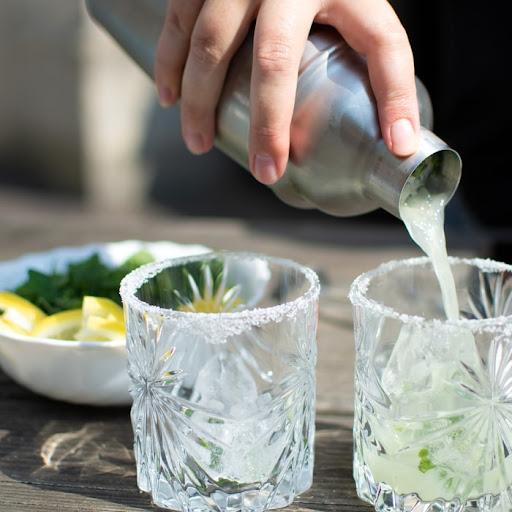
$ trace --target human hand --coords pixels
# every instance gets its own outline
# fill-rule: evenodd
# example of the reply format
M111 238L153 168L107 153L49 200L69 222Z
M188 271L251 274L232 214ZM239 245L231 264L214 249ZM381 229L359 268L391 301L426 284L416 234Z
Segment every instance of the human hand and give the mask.
M334 26L353 49L366 57L372 86L377 102L382 135L390 151L402 158L416 152L418 143L419 115L416 94L413 56L405 30L387 0L169 0L166 18L157 49L155 68L155 78L161 104L167 107L181 100L182 134L189 150L198 155L212 149L215 135L215 112L230 61L249 32L252 22L256 19L250 101L251 117L249 149L251 172L261 183L274 184L285 173L290 147L290 127L294 106L300 60L313 22Z

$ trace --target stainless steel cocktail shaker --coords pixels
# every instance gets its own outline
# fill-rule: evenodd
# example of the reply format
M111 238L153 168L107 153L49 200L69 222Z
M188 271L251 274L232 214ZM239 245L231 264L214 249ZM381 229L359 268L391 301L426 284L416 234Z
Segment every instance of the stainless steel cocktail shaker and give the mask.
M317 208L334 216L349 216L361 214L381 207L399 217L400 197L412 188L405 184L423 182L429 188L450 198L457 187L461 171L460 156L428 129L432 124L432 109L428 93L418 79L417 86L422 128L419 151L409 158L401 159L390 154L381 137L375 101L370 84L365 60L348 46L336 31L327 27L314 26L310 34L300 66L295 108L291 129L290 162L284 177L271 189L286 203L302 208ZM86 0L89 12L106 29L149 76L153 77L154 54L165 11L165 0ZM249 100L252 59L252 37L248 37L231 64L217 112L217 129L216 146L243 166L248 169Z

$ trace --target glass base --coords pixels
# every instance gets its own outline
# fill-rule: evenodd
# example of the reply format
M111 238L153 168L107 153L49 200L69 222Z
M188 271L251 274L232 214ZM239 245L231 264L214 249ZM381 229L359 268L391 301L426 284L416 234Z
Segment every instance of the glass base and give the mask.
M440 499L433 501L422 501L417 494L400 494L394 491L392 487L382 482L375 481L369 467L360 460L356 453L354 460L354 477L359 498L374 506L377 512L512 512L512 485L505 491L497 495L486 495L461 503L460 500L447 501Z
M185 512L209 512L213 511L234 512L265 512L266 510L283 508L289 506L296 496L308 490L312 484L312 464L308 464L300 473L295 475L291 472L283 478L279 485L275 486L268 483L258 489L248 490L238 493L226 493L219 490L214 491L208 496L199 493L196 489L192 488L185 490L181 488L173 488L172 483L162 478L157 482L153 491L139 478L138 484L140 489L151 494L153 504L161 508Z

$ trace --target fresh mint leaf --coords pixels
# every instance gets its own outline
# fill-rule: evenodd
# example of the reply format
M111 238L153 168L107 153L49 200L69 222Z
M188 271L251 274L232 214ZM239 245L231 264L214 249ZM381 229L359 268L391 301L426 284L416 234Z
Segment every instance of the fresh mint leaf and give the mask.
M14 293L16 293L40 308L47 313L51 314L59 311L59 307L58 303L61 298L63 289L67 281L64 275L58 274L47 274L34 270L29 270L27 281L17 288Z
M68 272L69 285L72 289L82 293L83 295L104 296L101 294L104 290L104 284L111 271L100 259L99 254L94 254L90 257L83 261L69 265Z
M119 295L119 287L122 279L139 265L151 261L153 257L146 251L140 251L129 258L121 265L115 268L110 268L102 262L98 254L94 254L82 261L71 263L65 273L51 273L47 274L34 270L29 270L27 280L14 291L19 295L41 308L46 314L52 314L62 311L81 307L84 296L88 295L108 298L121 305L121 299Z

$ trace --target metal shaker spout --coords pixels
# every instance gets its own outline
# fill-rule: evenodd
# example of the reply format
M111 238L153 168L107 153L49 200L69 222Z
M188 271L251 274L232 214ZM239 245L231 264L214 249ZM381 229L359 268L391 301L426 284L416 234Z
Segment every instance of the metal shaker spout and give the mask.
M410 157L403 159L397 158L384 148L379 152L380 157L372 170L368 175L367 189L370 196L383 208L399 218L399 205L420 186L425 186L430 193L443 195L445 199L445 204L452 198L459 184L461 178L462 162L458 153L446 145L443 141L430 131L422 127L420 135L420 142L418 151Z

